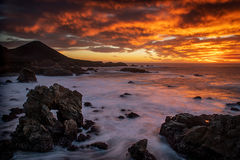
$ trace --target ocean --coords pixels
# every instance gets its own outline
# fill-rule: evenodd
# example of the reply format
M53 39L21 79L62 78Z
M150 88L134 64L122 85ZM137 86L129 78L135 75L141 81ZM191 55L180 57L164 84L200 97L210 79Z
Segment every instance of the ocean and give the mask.
M83 106L82 112L85 119L89 119L95 121L100 128L100 135L96 136L92 136L90 140L83 142L72 142L77 146L90 144L97 141L101 141L105 142L109 145L109 149L105 151L88 149L82 149L72 152L60 147L56 146L53 151L45 153L25 152L19 151L15 153L13 159L20 160L39 160L43 159L48 160L52 159L65 160L69 159L86 160L90 159L103 160L117 160L130 159L127 150L133 143L144 138L148 139L148 150L159 159L164 160L179 160L184 159L181 155L177 154L167 143L164 137L159 135L159 131L162 124L167 116L172 116L178 113L190 113L195 115L206 114L222 114L239 115L240 111L232 111L226 104L240 101L240 64L139 64L137 67L146 69L152 73L128 73L120 71L121 67L117 67L99 68L97 73L93 72L89 74L77 76L55 77L37 76L38 83L17 83L16 76L8 77L0 77L0 105L1 115L10 113L9 109L16 107L21 107L26 100L27 88L32 89L37 85L44 85L49 86L55 83L58 83L69 89L79 91L83 96L83 102L91 102L94 108L86 107ZM10 133L14 131L18 123L18 119L8 122L0 121L0 138L5 139L9 137ZM136 113L141 117L134 119L120 119L117 117L129 112L129 110ZM6 79L12 80L14 83L5 84ZM123 98L120 95L126 93L132 94ZM201 100L192 99L197 96L202 96ZM129 84L128 81L133 81L133 84ZM126 112L120 110L125 108ZM93 110L100 110L94 113Z

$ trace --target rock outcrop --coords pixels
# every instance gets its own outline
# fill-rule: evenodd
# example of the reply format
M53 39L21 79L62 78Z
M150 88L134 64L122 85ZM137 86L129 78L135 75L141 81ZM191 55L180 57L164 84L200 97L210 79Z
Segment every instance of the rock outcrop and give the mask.
M156 160L156 159L152 154L148 152L147 147L147 141L148 143L147 139L142 139L144 140L141 140L132 145L129 149L128 147L128 151L133 159L136 160Z
M82 96L79 92L70 90L58 84L53 84L55 85L49 87L43 86L38 86L34 89L29 91L27 95L28 99L24 104L24 108L25 116L19 119L19 124L16 129L16 130L12 135L12 140L16 145L17 149L23 150L32 151L44 152L49 151L53 148L54 144L61 145L66 147L70 145L72 141L77 139L77 135L78 127L81 127L83 124L83 118L81 110L82 108ZM51 111L51 109L57 110L57 120Z
M133 68L123 68L119 71L127 72L138 73L149 73L149 72L143 69Z
M23 68L19 74L19 77L17 79L18 81L23 83L26 82L36 82L37 80L35 74L32 70L25 68L24 69Z
M240 116L222 115L204 115L196 116L186 113L182 113L176 115L172 117L167 116L165 122L161 127L160 134L166 137L167 140L171 147L178 152L186 155L187 159L194 159L198 160L202 159L221 160L232 160L240 158Z

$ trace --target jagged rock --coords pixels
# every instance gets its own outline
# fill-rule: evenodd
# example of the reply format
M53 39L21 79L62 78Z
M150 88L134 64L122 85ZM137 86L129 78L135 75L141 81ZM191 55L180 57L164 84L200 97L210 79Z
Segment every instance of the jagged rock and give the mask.
M88 135L80 134L77 139L78 142L82 142L87 140L91 138L90 135Z
M147 139L142 139L144 140L141 140L132 145L129 149L128 147L128 151L133 159L136 160L156 160L156 159L152 154L148 152L147 147Z
M160 132L161 135L165 136L169 144L178 152L186 155L188 159L194 159L198 160L202 159L221 160L229 159L232 160L240 158L240 116L220 115L204 115L196 116L186 113L176 114L174 117L166 117L165 123L162 124Z
M74 120L70 119L71 120L65 120L64 123L64 129L65 127L64 131L64 135L69 138L69 139L74 140L77 138L77 124Z
M12 135L12 140L16 145L17 149L29 151L36 151L41 152L50 151L53 147L54 144L59 145L66 147L70 146L72 141L77 139L78 125L80 128L83 124L83 117L81 112L82 106L82 95L76 91L72 91L57 84L53 84L55 85L49 87L43 86L38 86L34 89L29 91L27 95L28 99L24 104L24 111L26 116L19 119L19 124L16 130ZM50 109L54 109L58 110L57 115L58 119L54 118L53 114ZM15 108L14 110L18 112Z
M86 131L88 129L96 123L90 120L85 120L85 125L84 123L83 127Z
M139 117L139 115L133 112L130 113L125 115L128 117L126 118L130 118L131 119Z
M72 91L60 85L55 83L54 85L49 87L49 88L45 86L39 86L35 87L35 89L29 91L27 95L28 99L27 100L24 104L24 109L27 116L27 117L32 118L39 119L37 120L42 121L43 118L48 118L45 120L51 120L53 116L51 114L50 110L52 109L56 109L58 110L57 114L58 120L62 122L62 124L65 120L69 120L72 119L76 121L78 125L78 126L82 126L83 121L83 117L81 112L82 106L82 96L79 92L75 91Z
M51 136L51 134L46 127L36 120L25 117L21 117L19 120L19 124L16 129L16 130L12 135L12 140L14 144L15 144L17 149L28 151L34 151L43 152L50 151L53 147L53 140Z
M107 150L108 149L108 145L106 143L102 142L96 142L92 144L89 146L95 147L100 149Z
M123 68L119 71L127 72L140 73L149 73L149 72L143 69L133 68Z
M35 74L32 70L25 68L23 69L22 69L20 73L18 78L16 79L20 82L24 82L22 83L27 82L36 82L37 80Z
M95 135L99 135L100 131L99 127L98 127L94 125L93 125L89 131L86 133L94 133Z

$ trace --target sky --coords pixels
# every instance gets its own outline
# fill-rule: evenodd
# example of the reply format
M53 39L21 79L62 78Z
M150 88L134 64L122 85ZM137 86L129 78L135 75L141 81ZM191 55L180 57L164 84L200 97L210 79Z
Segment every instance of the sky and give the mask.
M34 40L38 40L57 50L66 56L78 59L98 61L126 62L181 63L240 63L240 0L144 0L50 0L0 0L0 43L10 49Z

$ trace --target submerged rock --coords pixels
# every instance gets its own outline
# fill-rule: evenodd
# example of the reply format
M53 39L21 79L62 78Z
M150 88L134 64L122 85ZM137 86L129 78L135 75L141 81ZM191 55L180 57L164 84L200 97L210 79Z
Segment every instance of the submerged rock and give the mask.
M89 102L85 102L84 105L86 107L91 107L93 105Z
M202 77L204 75L198 74L192 74L197 77Z
M106 143L102 142L96 142L92 144L89 146L95 147L100 149L107 150L108 149L108 145Z
M197 100L201 100L203 98L199 96L194 97L193 99Z
M134 84L136 82L130 81L129 80L128 84Z
M240 102L235 102L237 103L227 103L226 106L231 108L230 109L230 110L235 111L240 111Z
M9 115L4 115L3 114L2 119L4 122L8 122L12 120L17 118L17 114L19 114L23 113L23 109L17 108L18 107L10 109L11 113L10 111Z
M128 114L126 114L127 118L133 119L134 118L141 117L139 115L133 112L132 112Z
M202 159L223 160L228 159L232 160L240 158L240 116L220 115L204 115L196 116L186 113L176 114L174 117L166 117L165 123L162 124L160 132L161 135L165 136L168 142L174 150L178 152L186 155L188 159Z
M129 149L128 147L128 151L133 159L136 160L156 160L156 159L152 154L148 152L147 147L147 141L148 143L147 139L142 139L144 140L141 140L132 145Z
M18 81L23 83L26 82L36 82L37 80L35 74L32 70L25 68L23 69L22 69L17 79Z
M6 80L5 83L12 83L12 81L10 80Z
M122 98L128 96L133 95L129 93L125 93L119 96L122 97Z
M125 119L125 117L120 115L119 117L118 115L118 119Z
M82 142L87 140L91 138L91 136L89 135L80 134L77 139L78 142Z
M119 71L127 72L138 73L149 73L149 72L143 69L133 68L123 68Z
M86 131L88 129L96 123L90 120L85 120L85 124L84 122L83 127Z

